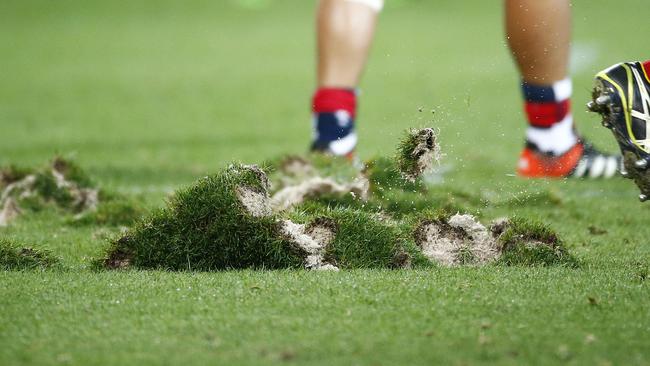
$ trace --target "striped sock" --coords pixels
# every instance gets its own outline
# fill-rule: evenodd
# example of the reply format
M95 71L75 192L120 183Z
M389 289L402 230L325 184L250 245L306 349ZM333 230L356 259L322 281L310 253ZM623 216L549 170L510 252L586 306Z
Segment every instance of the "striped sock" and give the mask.
M354 130L354 121L356 113L356 95L354 89L334 88L319 88L315 93L312 101L313 123L313 138L312 149L329 152L335 155L349 155L354 149L357 142L357 136Z
M525 110L529 125L526 133L527 143L541 152L559 156L570 150L578 141L578 137L575 133L571 111L570 100L572 89L571 79L567 78L549 85L538 85L522 82L522 89L525 101Z

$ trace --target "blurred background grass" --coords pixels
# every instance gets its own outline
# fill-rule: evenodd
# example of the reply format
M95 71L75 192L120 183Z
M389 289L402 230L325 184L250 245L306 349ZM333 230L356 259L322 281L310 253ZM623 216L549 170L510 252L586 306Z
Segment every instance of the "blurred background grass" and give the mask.
M156 272L92 273L82 269L116 229L66 226L56 211L26 215L0 235L40 248L51 249L71 270L66 273L0 273L0 364L123 362L206 364L215 360L247 363L301 361L315 364L363 359L368 363L534 362L647 363L648 312L643 310L649 289L642 280L650 262L649 206L636 203L637 190L629 181L525 181L512 176L525 131L517 76L503 39L500 1L387 0L362 88L359 113L360 157L392 154L400 131L413 126L439 127L443 149L442 180L431 192L467 207L484 219L513 214L540 219L558 231L585 265L581 271L562 268L468 268L420 272L398 271L363 271L320 276L309 272L247 272L197 274ZM0 164L40 165L57 153L70 154L105 188L144 193L150 206L161 206L166 193L232 161L257 162L282 154L305 152L310 136L310 99L314 86L314 0L167 1L4 0L0 2ZM605 149L616 150L613 139L582 106L589 96L593 73L615 62L648 58L647 39L650 32L646 0L574 0L574 107L579 130Z
M0 121L2 128L0 163L41 161L56 152L75 153L79 161L107 180L142 184L158 177L173 183L184 182L233 160L256 161L283 153L305 151L310 135L309 99L314 86L314 48L313 17L315 2L282 0L89 2L85 1L5 1L0 4ZM413 125L439 126L449 165L480 170L480 175L511 173L522 143L524 128L517 77L503 40L500 1L410 1L404 0L389 4L381 19L371 60L363 83L359 123L361 157L391 151L398 132ZM643 41L650 28L639 0L624 1L621 12L612 13L610 1L575 1L575 27L574 68L576 117L581 131L604 146L615 148L604 130L597 128L596 118L582 113L594 72L614 62L647 57ZM635 32L627 31L633 23Z

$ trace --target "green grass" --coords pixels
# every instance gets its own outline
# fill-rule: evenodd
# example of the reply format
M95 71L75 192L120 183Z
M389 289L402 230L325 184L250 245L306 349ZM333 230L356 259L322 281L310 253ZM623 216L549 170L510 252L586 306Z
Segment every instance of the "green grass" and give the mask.
M48 251L36 250L27 246L23 246L5 239L0 239L0 269L4 271L15 270L22 270L45 269L52 267L57 263L57 259L51 255Z
M296 271L241 271L210 273L172 273L161 271L93 271L91 261L120 230L117 226L68 225L69 216L48 210L28 214L0 232L0 238L52 253L60 263L50 270L0 271L0 364L258 364L262 363L325 364L650 364L647 342L650 329L648 270L650 266L650 206L636 202L637 189L628 181L527 181L511 176L525 131L516 76L501 34L501 4L487 1L396 1L383 13L368 70L365 75L359 113L360 155L364 158L389 155L400 133L407 128L431 125L440 129L442 179L427 195L432 204L469 209L485 221L510 214L543 222L556 230L581 267L500 267L412 270L358 270L327 273ZM7 0L0 5L0 165L37 166L58 153L73 157L100 188L126 195L142 196L147 207L162 207L167 194L223 167L228 161L261 162L284 153L303 153L309 138L309 97L313 87L313 2L294 0L258 1L184 1L94 2ZM593 73L617 61L647 58L648 23L642 0L624 0L615 12L607 0L574 1L575 65L574 79L576 119L582 133L604 148L615 149L612 137L579 107L588 97Z

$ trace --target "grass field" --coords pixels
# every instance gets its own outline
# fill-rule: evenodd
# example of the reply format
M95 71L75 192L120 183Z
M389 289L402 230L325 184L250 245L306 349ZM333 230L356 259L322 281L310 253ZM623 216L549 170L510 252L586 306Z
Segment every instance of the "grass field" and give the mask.
M215 273L176 273L157 271L96 272L88 266L117 228L66 226L66 218L50 210L22 217L9 228L0 228L0 236L53 252L63 265L50 271L0 271L0 365L188 364L459 364L529 364L650 365L650 287L647 279L650 268L650 205L636 201L637 190L629 181L527 181L512 176L524 131L517 77L501 34L501 5L495 1L388 1L363 85L359 124L361 158L390 154L399 135L406 127L431 126L441 129L444 180L433 189L465 205L483 220L514 214L544 221L559 233L583 265L577 269L558 267L495 267L418 270L364 270L323 273L300 271L242 271ZM160 207L169 192L234 161L257 162L282 154L304 152L309 138L309 98L313 88L313 1L289 0L88 2L84 1L5 0L0 3L0 164L41 164L57 153L70 154L105 188L143 197L149 207ZM606 0L574 1L574 102L579 130L602 147L615 150L613 139L580 105L588 99L593 73L618 61L649 58L646 46L650 27L645 0L621 0L615 8Z

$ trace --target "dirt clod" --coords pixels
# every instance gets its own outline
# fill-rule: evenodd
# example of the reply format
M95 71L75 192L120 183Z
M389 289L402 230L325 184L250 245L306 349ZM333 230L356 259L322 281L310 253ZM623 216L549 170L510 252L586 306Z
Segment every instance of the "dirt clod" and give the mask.
M441 155L440 147L437 141L437 136L435 132L432 128L424 128L419 130L415 129L410 130L405 140L400 144L398 152L398 166L403 176L407 181L414 182L425 172L431 169L435 163L439 162Z

